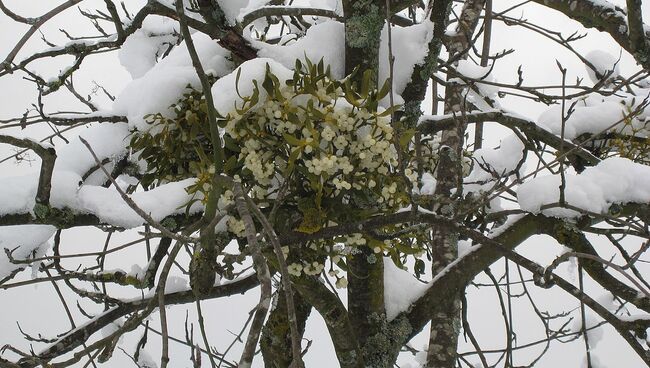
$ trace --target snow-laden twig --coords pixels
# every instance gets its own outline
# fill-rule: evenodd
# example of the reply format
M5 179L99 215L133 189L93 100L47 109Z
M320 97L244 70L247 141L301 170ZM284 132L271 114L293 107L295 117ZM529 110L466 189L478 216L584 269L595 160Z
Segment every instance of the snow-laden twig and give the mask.
M243 29L245 28L256 20L263 17L270 17L275 16L279 17L284 16L296 17L309 16L314 16L330 18L338 20L342 20L341 16L332 10L307 7L281 6L264 6L250 12L239 18L240 22L239 26Z

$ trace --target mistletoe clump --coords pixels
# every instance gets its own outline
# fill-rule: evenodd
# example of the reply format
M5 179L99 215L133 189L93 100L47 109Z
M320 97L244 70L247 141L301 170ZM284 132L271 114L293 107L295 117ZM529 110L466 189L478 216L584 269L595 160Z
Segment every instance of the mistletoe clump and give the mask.
M388 89L372 90L368 87L370 75L365 74L361 88L357 91L348 83L334 80L322 64L314 65L308 62L307 73L295 73L293 79L284 82L279 80L268 70L260 91L256 86L252 95L243 99L243 105L226 114L224 142L233 153L226 167L231 174L240 176L243 182L251 183L252 195L261 203L274 201L281 186L287 186L286 203L297 207L304 217L297 230L308 233L317 231L328 221L340 222L364 219L373 214L395 210L407 201L404 178L398 171L398 158L394 128L391 124L391 111L379 108L379 100L388 93ZM299 62L295 70L301 70L302 66ZM414 180L413 170L408 170Z
M370 73L364 73L360 87L353 87L350 82L334 80L322 63L314 64L307 61L306 66L297 61L293 79L280 81L268 67L262 85L253 80L254 88L250 96L240 96L242 102L231 111L221 114L219 124L222 129L226 160L224 167L225 174L238 179L248 187L251 197L262 209L272 207L277 200L282 200L282 210L278 211L275 226L304 233L313 233L329 225L363 220L381 213L392 213L410 203L409 190L417 180L416 161L400 161L399 152L414 149L410 144L414 131L396 131L397 124L391 123L392 110L381 109L379 102L389 91L388 84L378 90L370 87ZM206 102L200 92L191 89L174 106L175 118L166 118L160 114L146 116L152 127L148 132L134 134L130 145L148 165L142 182L144 186L195 177L196 183L186 189L200 200L208 197L215 168L207 118ZM290 264L290 270L294 275L319 273L323 271L325 257L340 265L345 255L355 251L356 246L367 245L377 253L389 252L396 260L402 255L420 253L417 236L404 232L402 238L387 240L365 234L355 234L341 238L308 243L305 248L311 255L303 254ZM244 238L244 224L233 211L227 220L228 230L238 237ZM223 211L233 202L233 193L226 189L218 202ZM426 154L421 159L427 163L435 157ZM345 280L337 276L339 286L344 286ZM416 157L409 153L404 157ZM331 266L329 272L336 272Z
M210 140L207 107L207 103L202 93L192 88L188 84L187 91L178 102L170 107L174 113L174 117L167 117L161 113L151 114L144 117L146 122L152 126L147 132L134 132L130 142L130 147L139 158L147 164L141 179L142 187L149 188L167 182L177 181L189 178L197 178L196 182L186 190L190 193L202 193L201 198L206 198L215 169L212 159L213 150Z
M641 114L635 117L635 112L628 106L626 106L626 115L622 122L622 127L616 129L612 132L607 133L604 140L595 140L594 145L601 145L597 149L601 157L607 157L618 154L621 157L627 158L635 162L650 165L650 159L650 125L646 117Z

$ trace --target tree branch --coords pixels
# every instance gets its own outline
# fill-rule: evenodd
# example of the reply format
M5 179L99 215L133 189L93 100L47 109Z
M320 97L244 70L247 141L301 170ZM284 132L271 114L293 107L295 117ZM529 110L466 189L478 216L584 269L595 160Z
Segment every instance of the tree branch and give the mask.
M640 25L640 13L636 10L636 4L632 4L632 22L628 26L628 16L624 10L606 1L576 1L554 0L532 0L536 3L560 11L570 18L580 22L585 28L595 28L600 31L608 33L619 45L632 54L638 63L645 69L650 69L650 59L647 54L647 44L645 40L645 34L642 23ZM629 7L630 1L627 1ZM632 0L633 3L638 1Z
M6 143L18 147L30 149L36 153L41 159L41 167L39 177L39 181L36 196L36 205L46 208L49 206L49 201L51 188L52 174L57 156L54 148L45 146L35 141L28 139L21 139L10 136L0 135L0 143ZM40 208L37 208L36 214L40 213Z
M565 149L564 154L571 158L579 157L590 165L596 165L600 160L585 149L561 138L542 128L533 122L520 117L497 111L492 111L488 112L475 112L467 113L462 116L468 123L489 122L496 122L511 129L519 129L528 137L545 143L557 150L563 145ZM418 127L418 131L424 135L433 135L454 126L459 117L450 115L436 117L428 116L420 120Z
M158 299L156 295L133 301L125 302L116 307L104 312L93 319L66 334L54 343L40 352L36 357L41 360L48 361L73 350L78 347L91 336L116 320L127 315L146 308L153 301ZM228 284L215 286L206 294L201 296L199 299L204 300L230 296L243 293L258 285L258 281L256 276L253 274ZM191 303L195 302L197 296L190 290L165 294L165 305L171 305ZM34 367L37 365L21 365L20 368Z
M69 0L58 6L41 16L34 19L19 18L21 22L30 24L32 25L9 53L5 59L0 65L0 73L4 70L9 70L14 59L18 53L35 32L36 33L41 26L60 13L73 6L81 2L83 0ZM17 17L14 13L8 12L8 9L2 5L2 11L14 19Z

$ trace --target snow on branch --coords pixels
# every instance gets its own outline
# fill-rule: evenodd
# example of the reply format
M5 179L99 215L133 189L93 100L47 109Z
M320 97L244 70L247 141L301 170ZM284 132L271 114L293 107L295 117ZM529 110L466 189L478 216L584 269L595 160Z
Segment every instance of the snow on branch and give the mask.
M567 204L576 208L574 209L565 208L559 203L561 178L557 175L541 176L530 180L521 185L517 192L518 202L522 209L529 212L561 217L574 217L582 215L576 209L580 209L598 214L607 214L612 204L639 203L650 203L650 167L636 163L624 158L607 158L594 167L588 168L579 174L566 174L566 186L564 193Z
M423 134L434 134L453 126L460 119L468 123L489 122L495 122L513 130L518 129L530 139L545 143L557 150L564 144L565 152L569 157L579 157L592 165L597 164L600 160L587 150L569 141L564 141L554 132L550 131L530 120L518 115L500 111L487 111L485 112L470 112L466 113L461 116L447 115L432 116L428 115L423 116L418 125L419 131Z
M601 31L607 32L618 44L634 56L638 63L647 69L650 67L650 59L648 56L648 43L645 36L645 27L641 28L641 16L635 1L627 1L628 4L632 3L633 6L628 11L632 12L629 16L626 11L606 0L576 0L572 1L558 0L533 0L538 4L558 10L588 28L595 28ZM630 24L628 20L632 21Z

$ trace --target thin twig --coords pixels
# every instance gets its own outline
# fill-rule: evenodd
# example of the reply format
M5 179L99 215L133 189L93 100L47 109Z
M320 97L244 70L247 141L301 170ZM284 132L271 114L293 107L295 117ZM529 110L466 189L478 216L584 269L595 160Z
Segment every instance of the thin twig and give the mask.
M126 204L150 225L161 232L166 237L168 237L180 242L187 243L194 243L196 239L186 236L177 234L170 231L161 224L155 220L135 203L122 189L111 175L101 163L101 161L97 156L88 142L83 137L79 137L80 141L88 148L96 163L114 187Z

